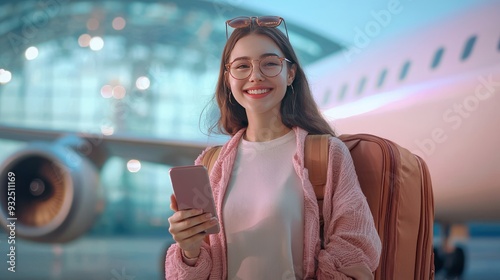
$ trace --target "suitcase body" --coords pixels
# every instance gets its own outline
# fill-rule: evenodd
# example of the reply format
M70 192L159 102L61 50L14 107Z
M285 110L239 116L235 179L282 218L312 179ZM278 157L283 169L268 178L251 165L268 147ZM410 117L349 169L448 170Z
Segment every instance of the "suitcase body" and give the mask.
M424 161L409 151L390 141L373 135L363 134L343 135L339 137L350 150L361 187L368 201L382 244L382 252L379 266L375 272L375 279L434 279L433 232L434 208L432 186L428 169Z

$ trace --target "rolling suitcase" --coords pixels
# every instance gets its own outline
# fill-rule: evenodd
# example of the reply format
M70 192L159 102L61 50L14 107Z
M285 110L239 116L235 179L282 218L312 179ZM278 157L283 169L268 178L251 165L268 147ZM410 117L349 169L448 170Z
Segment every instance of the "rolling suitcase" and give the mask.
M382 242L382 252L379 266L374 273L375 279L383 280L392 279L398 280L419 279L434 279L433 231L434 207L432 187L429 172L427 166L423 160L406 149L388 140L373 135L363 134L342 135L338 138L343 141L350 151L362 190L366 197L375 222L377 230ZM323 192L326 179L326 168L327 160L324 155L328 148L328 135L310 135L306 141L305 155L306 167L310 166L310 179L313 184L320 205L322 205Z

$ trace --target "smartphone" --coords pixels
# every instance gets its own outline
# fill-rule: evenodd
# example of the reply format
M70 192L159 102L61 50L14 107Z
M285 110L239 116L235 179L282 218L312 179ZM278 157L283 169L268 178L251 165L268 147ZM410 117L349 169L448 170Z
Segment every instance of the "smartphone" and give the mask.
M177 204L179 210L194 209L202 209L206 213L211 213L213 217L217 217L216 209L208 174L207 169L202 165L193 165L191 166L179 166L170 168L169 173L172 184L174 194L176 198ZM220 229L218 224L207 230L206 233L211 234L218 233Z

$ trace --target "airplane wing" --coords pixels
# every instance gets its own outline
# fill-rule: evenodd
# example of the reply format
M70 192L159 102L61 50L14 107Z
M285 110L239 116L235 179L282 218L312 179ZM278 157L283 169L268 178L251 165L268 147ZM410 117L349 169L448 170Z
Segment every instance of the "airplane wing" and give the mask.
M174 166L192 164L196 158L206 147L212 145L207 142L193 142L168 140L150 137L139 137L135 135L115 135L107 136L100 134L93 133L75 132L42 129L26 128L22 128L0 125L0 139L3 139L28 142L36 141L53 142L66 137L76 137L87 141L77 147L85 154L85 150L94 149L98 148L105 151L108 155L112 155L131 159L135 159ZM83 145L92 145L92 148L81 146Z

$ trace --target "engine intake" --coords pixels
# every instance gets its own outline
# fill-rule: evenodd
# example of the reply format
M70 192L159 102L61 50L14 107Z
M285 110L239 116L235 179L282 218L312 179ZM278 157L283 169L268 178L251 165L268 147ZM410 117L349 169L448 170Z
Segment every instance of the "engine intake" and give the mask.
M62 145L63 142L49 143L40 142L28 144L28 146L16 152L5 160L0 167L0 201L1 225L7 229L8 222L7 218L16 218L16 236L38 242L68 242L85 233L93 224L98 215L102 212L104 205L99 180L99 171L97 166L85 156L80 155L71 145ZM9 176L13 174L15 179L14 184L10 183L10 191L15 191L15 203L14 216L9 215L8 206L13 194L7 190Z

